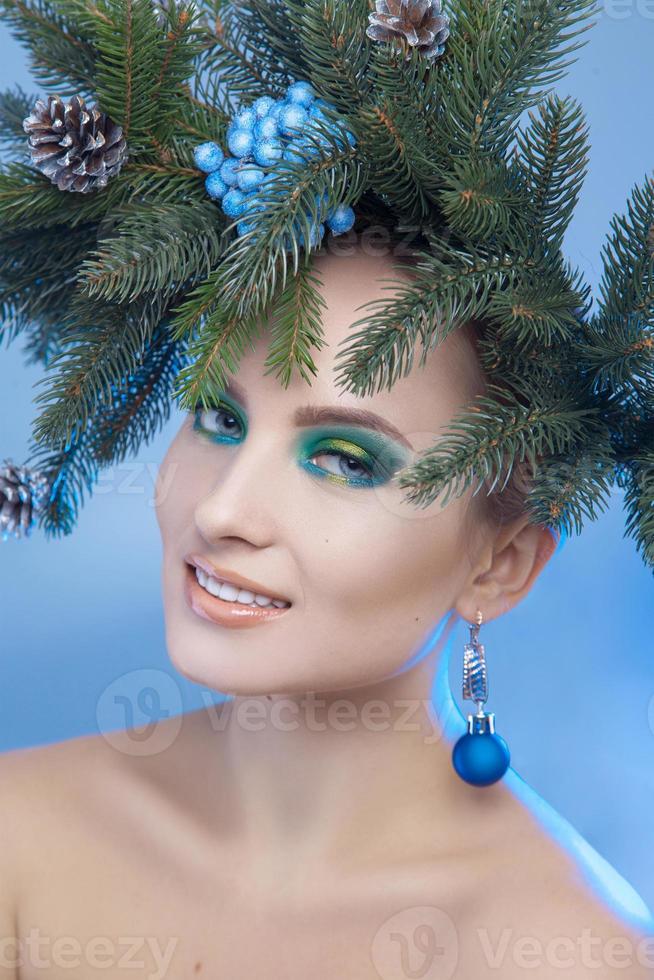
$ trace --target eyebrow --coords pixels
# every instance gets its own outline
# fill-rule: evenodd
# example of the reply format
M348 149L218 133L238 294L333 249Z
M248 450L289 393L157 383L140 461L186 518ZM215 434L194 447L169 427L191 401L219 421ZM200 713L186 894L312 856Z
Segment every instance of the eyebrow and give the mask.
M414 448L404 434L389 421L369 410L334 406L316 406L307 404L296 409L293 416L294 424L299 427L306 427L327 424L341 424L367 428L385 435L412 451ZM242 403L247 410L248 407L246 391L236 380L230 379L223 389L226 393Z

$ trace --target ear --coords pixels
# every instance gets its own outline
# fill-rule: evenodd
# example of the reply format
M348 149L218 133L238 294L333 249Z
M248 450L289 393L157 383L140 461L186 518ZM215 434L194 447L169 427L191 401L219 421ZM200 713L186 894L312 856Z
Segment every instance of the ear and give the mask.
M529 523L526 518L520 518L511 524L506 526L484 548L456 602L455 607L460 616L468 622L474 622L478 609L483 613L483 619L487 622L509 611L529 592L536 579L553 554L558 544L558 534L550 529Z

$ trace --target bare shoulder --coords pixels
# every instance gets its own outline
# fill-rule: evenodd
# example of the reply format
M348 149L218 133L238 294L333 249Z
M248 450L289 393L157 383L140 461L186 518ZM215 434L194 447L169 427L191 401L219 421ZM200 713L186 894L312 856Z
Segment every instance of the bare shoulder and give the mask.
M648 907L636 890L570 823L523 783L519 788L522 806L498 848L498 860L489 886L491 893L478 903L474 923L476 948L487 966L500 965L503 980L524 977L526 969L539 979L560 977L563 969L570 975L607 980L618 973L627 980L644 980L654 974L654 920Z
M2 790L0 858L9 875L12 865L19 873L44 860L47 854L60 854L83 833L99 835L118 832L122 811L143 804L148 788L156 783L157 771L166 769L166 750L173 752L180 723L176 717L158 723L148 742L143 732L135 729L97 734L87 734L48 744L11 750L0 754L0 784Z

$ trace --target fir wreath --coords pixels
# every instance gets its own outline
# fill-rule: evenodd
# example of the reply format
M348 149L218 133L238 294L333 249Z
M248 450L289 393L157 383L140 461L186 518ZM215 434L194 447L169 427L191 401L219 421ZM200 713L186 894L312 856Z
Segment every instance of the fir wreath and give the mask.
M374 221L394 233L416 229L412 282L398 281L401 292L356 322L338 382L359 395L390 387L409 367L418 339L431 350L453 329L473 327L488 386L431 449L399 477L413 504L425 506L443 491L458 494L474 483L498 492L523 468L530 475L523 504L533 521L576 533L605 506L612 483L625 490L626 529L649 566L654 564L654 180L634 187L623 215L614 217L603 250L603 273L598 301L561 251L586 170L589 143L582 109L574 100L551 94L591 23L595 0L451 0L446 12L433 0L348 0L199 0L199 4L132 0L0 0L5 22L29 49L33 74L42 85L69 93L68 110L53 94L37 103L19 88L0 94L0 136L14 157L0 169L0 294L3 338L25 337L27 357L46 366L28 464L0 471L1 520L6 533L27 531L36 518L47 533L71 533L85 492L91 492L99 467L118 462L151 438L168 416L172 396L182 408L207 407L237 363L261 316L277 312L267 364L285 386L296 369L307 382L315 371L310 349L320 343L319 299L310 260L330 215L354 212L357 230ZM212 159L221 165L239 113L280 100L299 82L321 101L321 118L303 153L269 152L270 173L251 176L249 221L241 227L210 198L226 192L220 177L205 186Z

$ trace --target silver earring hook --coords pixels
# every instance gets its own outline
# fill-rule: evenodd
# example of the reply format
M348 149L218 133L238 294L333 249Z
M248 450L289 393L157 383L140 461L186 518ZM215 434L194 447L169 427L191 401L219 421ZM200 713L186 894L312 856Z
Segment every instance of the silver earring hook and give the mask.
M478 715L483 715L483 705L488 698L488 684L484 645L480 643L478 637L483 618L481 611L477 611L474 623L469 623L470 636L469 641L464 647L463 676L462 695L464 699L476 701Z

